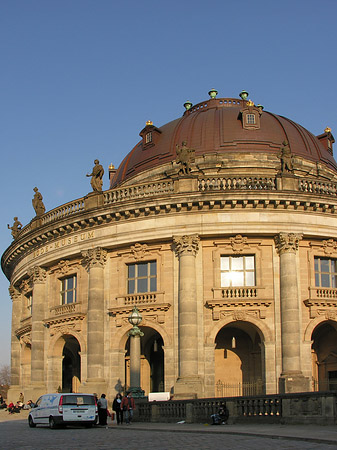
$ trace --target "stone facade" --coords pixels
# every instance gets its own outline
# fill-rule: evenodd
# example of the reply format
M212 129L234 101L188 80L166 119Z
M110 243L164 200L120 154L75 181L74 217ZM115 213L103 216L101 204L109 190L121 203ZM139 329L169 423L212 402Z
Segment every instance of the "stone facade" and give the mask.
M2 269L10 281L10 293L13 304L12 333L12 384L8 398L16 399L20 391L29 399L57 389L104 393L110 398L130 384L130 325L128 319L135 305L142 315L140 345L140 384L146 394L152 391L169 391L177 398L210 397L248 393L267 394L300 392L328 388L337 376L337 291L335 282L337 253L337 170L330 164L297 154L292 145L294 173L281 173L278 153L284 139L271 151L249 152L218 154L196 150L187 174L180 170L175 157L126 178L107 191L93 193L43 214L21 229L2 257ZM259 113L259 128L263 129L263 115ZM199 110L193 108L187 114L199 114ZM261 132L256 128L245 130L249 133ZM146 128L141 132L146 139ZM218 109L225 105L216 103Z

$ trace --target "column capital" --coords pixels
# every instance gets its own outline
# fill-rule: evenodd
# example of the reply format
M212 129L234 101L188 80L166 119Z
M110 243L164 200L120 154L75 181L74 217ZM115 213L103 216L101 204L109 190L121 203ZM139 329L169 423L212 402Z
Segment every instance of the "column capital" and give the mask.
M199 249L199 244L200 240L199 235L195 234L193 235L173 236L173 242L175 246L175 249L176 253L179 257L185 254L191 254L195 257Z
M84 262L88 269L95 266L103 267L106 263L107 257L107 250L104 249L100 247L95 248L87 250L82 252L82 255Z
M38 266L31 268L28 272L28 276L29 276L32 283L35 284L40 284L45 283L46 279L46 270Z
M9 294L13 302L14 301L19 299L21 294L20 290L16 288L11 284L8 289L9 290Z
M304 234L298 233L288 233L282 232L278 234L280 235L275 236L274 241L275 239L276 248L279 254L280 255L284 253L294 253L298 250L299 242L302 238Z

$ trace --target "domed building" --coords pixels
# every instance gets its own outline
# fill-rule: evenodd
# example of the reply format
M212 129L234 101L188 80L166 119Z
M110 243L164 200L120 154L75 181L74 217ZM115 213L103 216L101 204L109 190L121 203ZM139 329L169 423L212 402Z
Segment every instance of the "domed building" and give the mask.
M186 101L183 116L158 128L150 121L140 132L141 139L116 170L109 166L110 189L103 192L98 160L91 175L93 192L47 212L36 207L37 216L23 228L12 226L13 241L2 257L2 268L9 281L13 305L11 359L12 383L9 396L16 399L19 392L36 399L39 394L58 390L106 393L110 399L120 390L130 388L136 393L169 392L176 398L187 398L299 392L333 388L337 381L337 221L337 167L332 148L334 141L330 128L317 137L292 120L267 111L249 99L247 92L242 91L239 98L217 98L217 91L210 90L209 99L195 105Z

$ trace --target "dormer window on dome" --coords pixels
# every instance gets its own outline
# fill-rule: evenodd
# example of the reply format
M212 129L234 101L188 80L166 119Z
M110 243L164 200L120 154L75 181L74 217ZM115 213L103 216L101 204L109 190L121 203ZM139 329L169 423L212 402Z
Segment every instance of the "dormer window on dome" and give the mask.
M262 113L262 108L258 106L254 106L256 105L250 100L246 102L246 104L245 108L240 111L239 119L240 117L241 119L243 128L249 130L260 129L260 117Z
M152 121L147 121L146 124L145 128L140 131L142 132L139 133L143 140L143 149L147 149L147 148L151 147L157 143L160 137L161 132L158 128L154 126Z
M333 154L333 144L335 141L333 136L329 127L326 127L323 134L316 136L328 151L332 156Z

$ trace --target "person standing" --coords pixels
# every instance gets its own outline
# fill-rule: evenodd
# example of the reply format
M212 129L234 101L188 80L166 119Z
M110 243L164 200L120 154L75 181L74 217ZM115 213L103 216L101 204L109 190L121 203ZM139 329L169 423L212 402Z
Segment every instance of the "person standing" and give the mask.
M113 410L116 413L117 425L121 424L122 426L123 422L123 412L121 406L122 401L122 397L120 393L118 393L115 398L113 402Z
M106 395L104 394L102 394L100 399L98 401L98 409L99 425L104 426L108 425L107 424L107 417L108 413L107 408L107 402Z
M132 396L132 392L127 392L127 395L123 397L121 405L122 407L123 412L125 415L125 421L127 425L131 424L133 417L133 412L135 409L135 402Z

